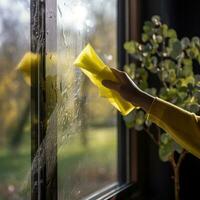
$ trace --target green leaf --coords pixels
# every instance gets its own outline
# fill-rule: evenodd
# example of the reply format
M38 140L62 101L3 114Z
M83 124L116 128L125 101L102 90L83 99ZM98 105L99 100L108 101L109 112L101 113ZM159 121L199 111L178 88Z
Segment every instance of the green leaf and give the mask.
M163 41L163 37L160 35L159 34L156 38L156 39L158 43L162 43Z
M125 73L126 71L133 80L135 78L135 74L136 64L135 63L130 63L132 64L126 65L124 67Z
M186 50L188 57L192 59L198 59L199 55L199 51L198 48L194 47L190 47L192 48Z
M173 144L173 150L179 153L180 155L182 153L183 149L181 146L174 141L173 140L172 146Z
M154 96L156 95L157 91L157 89L155 88L146 88L145 91L146 92Z
M150 36L152 33L152 31L154 26L152 22L148 21L147 20L144 24L143 29L144 32L149 34Z
M167 33L167 37L172 38L177 38L177 35L175 30L173 29L169 29Z
M124 47L126 51L130 54L133 54L138 51L137 50L138 43L134 41L127 41L129 42L125 42Z
M148 34L144 33L142 35L142 40L143 42L147 42L149 39L149 38Z
M156 68L158 63L158 58L156 56L152 56L154 57L151 57L151 61Z
M144 116L145 116L143 111L139 110L137 113L136 118L136 122L135 120L136 124L137 125L143 125L145 120Z
M186 66L192 67L192 60L190 59L184 59L183 58L182 63Z
M160 16L156 15L152 16L151 20L155 26L160 26L161 25Z
M176 41L172 43L172 49L170 55L173 57L171 58L177 59L177 57L181 54L182 50L182 48L181 44L179 40L176 40Z
M200 52L199 54L196 59L197 59L197 60L200 65Z
M161 31L164 37L168 37L168 26L165 24L164 23L161 27Z
M150 70L154 67L155 67L152 62L151 57L146 57L144 60L144 64L146 68Z
M132 56L133 58L142 62L143 58L141 54L142 53L136 53L132 54Z
M135 124L134 121L135 116L136 118L136 113L137 112L133 111L131 112L127 115L123 117L124 121L125 121L126 127L131 128L133 128Z
M162 71L161 74L161 80L164 81L168 78L169 75L167 71Z
M144 45L144 52L149 52L150 53L152 49L152 45L150 43L146 43L148 44Z
M173 145L173 141L169 134L165 133L161 135L160 139L159 154L160 159L165 162L169 160L169 156L171 156L173 154L174 150Z
M141 68L137 68L136 70L139 75L140 73L140 77L143 79L141 80L147 80L148 76L148 74L146 70L147 69Z
M178 96L181 102L183 102L186 97L187 97L187 93L185 92L181 92L179 89Z
M196 91L194 94L194 96L197 100L198 104L200 104L200 91Z
M161 95L160 93L161 98L165 99L166 100L171 101L178 96L177 95L178 92L176 88L170 88L164 89L164 87L161 91Z
M163 133L160 137L160 141L162 145L165 145L172 141L172 140L169 134L165 133Z
M183 87L188 87L189 83L190 84L194 85L195 81L193 76L189 76L183 79L180 79L181 85Z
M200 75L199 74L195 74L197 75L194 75L195 79L196 82L200 82Z
M153 124L152 123L150 120L147 120L148 114L146 112L145 117L146 121L145 119L145 124L148 128L149 127Z
M198 82L195 84L195 88L199 89L200 91L200 82Z
M156 45L157 43L159 43L157 44L162 43L163 39L164 38L160 35L153 34L152 37L152 38Z
M194 79L193 74L193 69L192 65L184 65L182 69L182 73L185 77L192 76L193 80Z
M165 162L169 160L169 158L173 153L174 151L172 143L173 142L169 143L168 143L164 145L160 145L159 148L159 156L161 160Z
M182 49L188 48L187 47L190 45L190 41L188 37L185 37L181 39L181 43Z
M190 112L197 113L200 109L200 108L199 104L195 103L193 104L189 104L187 107L187 108Z
M192 42L197 46L200 46L200 38L196 36L192 38Z
M168 82L172 83L173 84L176 80L176 74L175 69L170 69L169 71Z

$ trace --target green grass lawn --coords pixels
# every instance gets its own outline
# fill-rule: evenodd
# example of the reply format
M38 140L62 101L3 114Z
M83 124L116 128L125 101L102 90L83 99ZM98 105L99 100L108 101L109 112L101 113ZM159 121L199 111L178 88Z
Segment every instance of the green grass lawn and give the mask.
M7 200L14 199L14 197L19 198L15 195L18 195L25 181L29 171L31 167L31 162L30 151L31 153L30 144L30 135L26 133L24 136L22 143L17 149L13 149L11 150L10 146L4 147L4 148L0 150L0 200Z
M88 144L87 148L82 145L79 137L72 138L72 140L62 148L62 149L58 154L58 179L60 199L78 199L106 186L116 181L116 165L117 167L116 158L117 154L116 143L117 142L115 128L110 128L106 127L108 128L90 129L87 134L88 136Z
M116 141L115 128L111 127L104 128L91 128L87 133L88 141L88 145L84 146L81 144L80 135L72 136L70 140L60 148L58 148L58 182L60 198L64 200L69 199L74 196L74 199L92 192L115 180L116 166ZM10 200L18 193L26 178L31 166L30 155L30 140L29 135L26 135L20 148L16 151L10 151L8 147L0 151L0 200ZM78 195L73 191L80 191ZM88 182L92 184L87 184Z

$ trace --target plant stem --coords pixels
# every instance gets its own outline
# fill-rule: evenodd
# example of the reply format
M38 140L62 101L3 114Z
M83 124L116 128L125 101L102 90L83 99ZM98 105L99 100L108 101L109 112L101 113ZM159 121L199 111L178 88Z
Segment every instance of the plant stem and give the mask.
M158 132L157 135L158 133L158 137L157 140L159 145L160 145L161 133L161 128L157 126L156 127Z
M149 130L147 127L145 130L146 132L152 140L154 143L154 144L159 145L159 143L153 135Z
M171 156L170 156L169 160L171 163L173 167L174 175L174 182L175 196L175 200L180 200L180 167L182 162L185 157L185 156L187 153L188 152L184 150L180 155L176 164L174 156L174 154Z
M180 180L179 173L179 169L176 167L174 171L174 177L175 191L175 200L180 200Z

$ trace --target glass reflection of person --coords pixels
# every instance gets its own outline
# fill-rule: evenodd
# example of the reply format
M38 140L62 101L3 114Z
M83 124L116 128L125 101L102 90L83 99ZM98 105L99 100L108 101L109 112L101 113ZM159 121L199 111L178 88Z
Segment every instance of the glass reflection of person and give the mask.
M102 84L108 88L119 92L122 97L136 106L140 107L147 112L149 119L169 133L175 141L188 151L199 158L200 158L200 117L193 113L187 111L157 97L152 96L143 91L139 88L137 86L129 77L126 73L115 69L111 68L114 74L119 81L119 83L114 82L107 80L102 81Z

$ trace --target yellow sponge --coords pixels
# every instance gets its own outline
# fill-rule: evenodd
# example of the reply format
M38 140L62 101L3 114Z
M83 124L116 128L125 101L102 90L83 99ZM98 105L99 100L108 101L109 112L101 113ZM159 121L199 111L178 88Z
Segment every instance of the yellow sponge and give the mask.
M74 63L75 66L80 67L80 68L86 76L90 79L92 83L98 87L100 96L108 98L108 101L116 108L120 111L122 115L126 115L132 111L135 107L129 102L123 99L118 92L111 90L107 88L102 85L102 80L109 80L113 81L118 82L118 81L114 75L109 67L103 63L103 62L98 56L90 44L88 44L83 50L77 58Z

